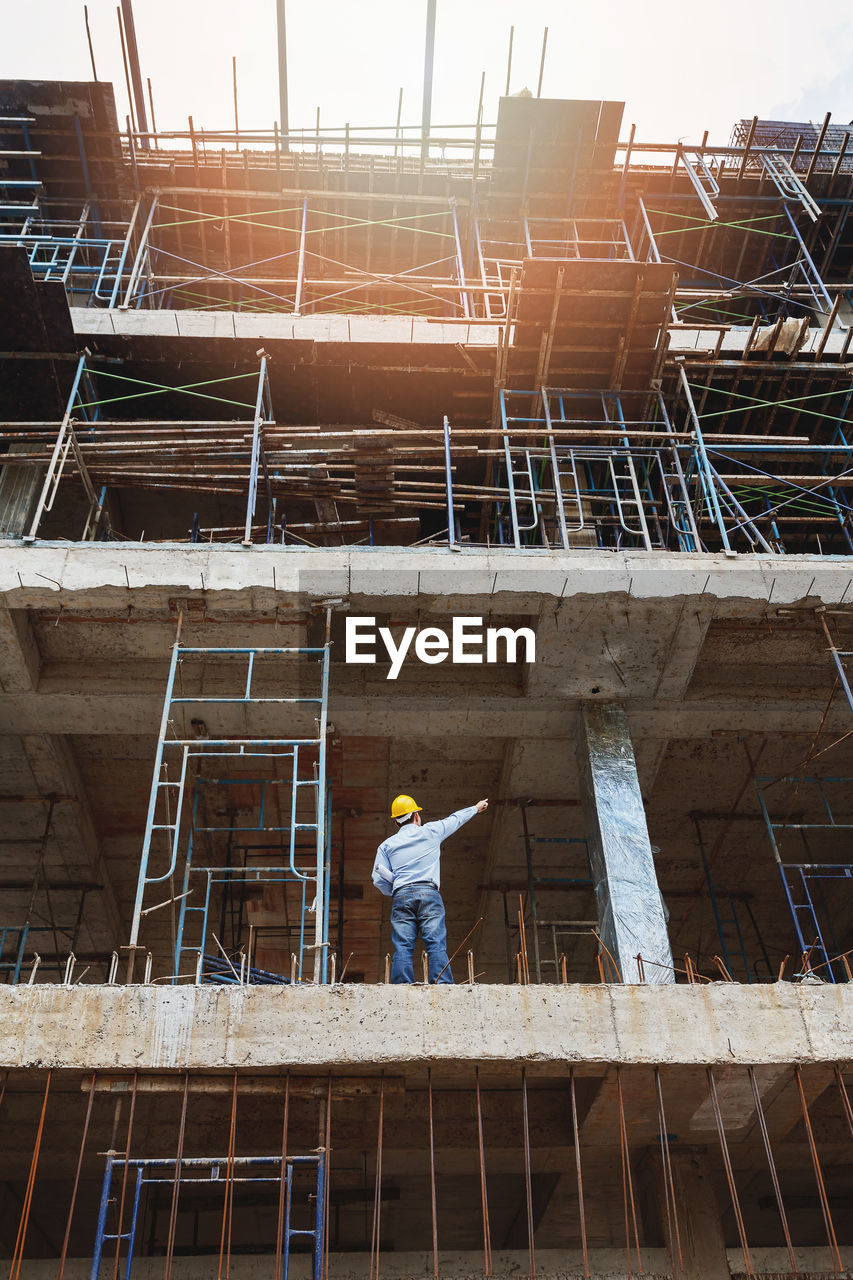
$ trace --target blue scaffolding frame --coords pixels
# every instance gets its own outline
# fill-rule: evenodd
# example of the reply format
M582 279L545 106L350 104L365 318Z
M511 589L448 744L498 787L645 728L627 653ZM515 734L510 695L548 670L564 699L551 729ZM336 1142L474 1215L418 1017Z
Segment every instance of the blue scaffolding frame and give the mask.
M154 764L129 945L138 948L142 918L150 911L180 900L173 981L181 978L181 959L188 951L196 955L196 980L201 980L214 889L231 890L238 884L296 885L300 898L300 923L296 977L304 978L304 952L313 951L312 979L323 983L327 976L331 796L327 786L326 745L331 619L327 612L325 645L316 647L201 647L181 645L180 634L173 645ZM254 737L250 735L209 737L199 733L200 719L190 720L196 736L187 734L187 715L196 716L205 708L242 708L246 726L251 707L272 706L315 709L315 736ZM193 862L199 837L236 832L274 833L279 838L283 861L275 866L237 867ZM201 820L201 803L204 787L261 787L258 822L244 827L212 825ZM301 679L311 662L320 666L317 693L266 697L255 690L258 661L294 660ZM217 665L231 676L236 662L240 680L238 693L184 693L184 678L199 673L202 686L204 666ZM290 787L290 801L277 825L270 827L267 811L270 790ZM146 891L152 885L172 886L167 902L144 907ZM309 836L313 854L308 864L297 863L297 837ZM216 764L217 777L202 776L200 771L208 761ZM305 916L314 914L313 938L309 939ZM194 940L185 936L189 922L199 926ZM249 763L253 771L249 776L238 771ZM189 900L201 888L201 902ZM282 779L277 772L283 765L288 772ZM176 876L183 887L175 893ZM259 765L268 771L258 777Z
M836 819L826 784L841 784L848 788L853 787L853 777L803 777L798 779L799 789L805 785L815 787L826 814L826 822L792 821L788 818L774 819L769 812L763 788L777 780L769 777L757 777L755 781L760 806L794 926L800 951L808 969L818 969L821 977L832 983L849 980L849 971L840 958L843 949L835 932L830 906L823 891L823 881L853 881L853 863L783 862L777 836L781 832L798 832L806 843L810 832L853 833L853 821L843 822ZM851 833L842 837L849 842Z
M226 1194L233 1185L282 1185L282 1156L238 1157L234 1156L181 1158L179 1169L176 1158L146 1158L126 1159L108 1153L103 1178L90 1276L90 1280L99 1280L105 1243L115 1242L118 1250L125 1245L124 1280L131 1280L143 1192L146 1187L162 1185L174 1188L177 1174L178 1188L188 1185ZM278 1280L288 1280L291 1246L295 1240L310 1240L312 1248L312 1280L320 1280L322 1269L325 1193L325 1152L321 1150L315 1154L284 1157L284 1218L282 1234L282 1269ZM296 1229L292 1224L293 1196L295 1175L298 1170L316 1168L313 1227ZM134 1172L127 1231L119 1221L116 1232L107 1231L113 1177L117 1171L124 1176Z

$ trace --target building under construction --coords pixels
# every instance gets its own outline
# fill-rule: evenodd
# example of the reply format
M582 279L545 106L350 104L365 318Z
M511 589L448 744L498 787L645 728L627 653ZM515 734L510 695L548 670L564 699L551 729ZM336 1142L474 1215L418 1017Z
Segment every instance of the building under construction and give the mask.
M843 126L742 119L724 141L641 140L616 102L502 97L495 123L424 129L166 133L119 121L110 83L0 82L0 592L2 729L0 911L0 1244L13 1280L222 1277L329 1280L647 1274L685 1280L846 1274L853 1265L853 690L853 148ZM445 844L442 884L455 985L390 984L388 906L369 876L397 792L411 792L432 818L490 796L490 810ZM458 619L495 636L494 651L410 648L395 671L380 638L451 631ZM347 661L348 621L375 628L374 661Z

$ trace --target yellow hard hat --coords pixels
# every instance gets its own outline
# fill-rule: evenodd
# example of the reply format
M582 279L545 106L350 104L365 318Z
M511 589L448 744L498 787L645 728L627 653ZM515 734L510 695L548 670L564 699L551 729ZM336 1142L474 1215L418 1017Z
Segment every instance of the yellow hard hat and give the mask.
M391 807L391 814L392 818L397 819L414 812L420 812L421 808L410 795L398 795L393 801Z

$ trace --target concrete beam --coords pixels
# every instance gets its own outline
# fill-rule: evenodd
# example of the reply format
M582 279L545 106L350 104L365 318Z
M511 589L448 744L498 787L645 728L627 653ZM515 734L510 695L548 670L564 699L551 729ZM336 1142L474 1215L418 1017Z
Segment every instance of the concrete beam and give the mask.
M459 736L566 741L566 723L578 707L576 697L561 695L524 698L462 692L426 697L390 692L387 698L377 695L374 686L369 696L330 695L329 713L339 735L399 737L403 725L423 736ZM826 696L768 700L730 695L707 700L660 704L633 698L625 705L633 738L647 747L649 740L665 742L673 738L704 740L726 734L792 735L807 739L814 734L826 711ZM49 733L59 724L69 733L98 736L103 734L150 735L156 740L167 670L164 663L163 686L149 694L76 691L11 695L3 701L4 731L11 733ZM840 735L849 728L850 709L837 697L824 722L824 732ZM261 736L275 736L281 721L272 710L252 707L252 728ZM295 707L287 720L294 733L314 728L311 717ZM245 722L226 709L218 713L217 726L224 731L233 726L238 737Z
M562 1075L572 1064L595 1063L757 1065L783 1063L842 1063L851 1061L853 1038L853 986L802 986L786 983L746 986L722 983L699 986L586 985L409 987L365 986L276 988L119 986L0 986L0 1068L66 1068L78 1070L271 1069L286 1067L371 1070L391 1064L476 1063L513 1066L530 1062Z
M537 613L546 596L562 609L573 597L591 599L616 593L625 599L675 601L683 597L740 602L735 613L756 617L772 598L773 607L808 601L833 605L851 599L853 568L846 557L744 555L732 557L701 553L575 551L530 553L502 549L468 549L455 553L440 548L351 550L344 548L300 550L260 546L238 550L225 546L174 544L38 544L28 547L9 541L0 563L0 589L10 607L57 608L60 601L68 608L77 592L83 605L96 599L99 611L155 604L167 611L182 594L217 602L217 609L272 609L289 601L346 595L391 600L439 598L448 610L471 611L472 603L496 610L518 606L518 612Z

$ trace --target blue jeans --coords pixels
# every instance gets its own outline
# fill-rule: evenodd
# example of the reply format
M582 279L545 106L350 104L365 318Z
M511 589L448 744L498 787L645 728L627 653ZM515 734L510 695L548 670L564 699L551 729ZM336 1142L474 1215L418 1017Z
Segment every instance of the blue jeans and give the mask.
M393 894L391 912L392 938L394 949L391 977L392 983L414 983L413 949L419 931L428 957L429 975L430 982L453 983L454 979L448 963L446 948L446 933L444 905L439 891L425 883L401 887Z

